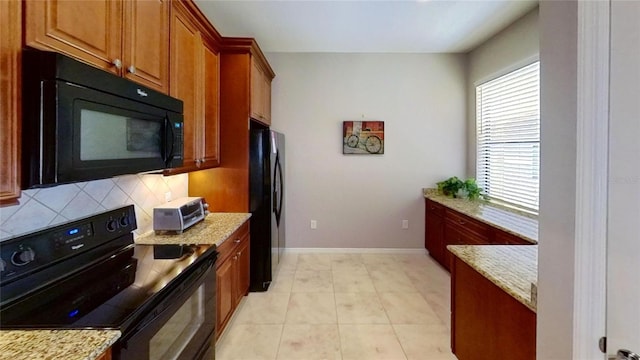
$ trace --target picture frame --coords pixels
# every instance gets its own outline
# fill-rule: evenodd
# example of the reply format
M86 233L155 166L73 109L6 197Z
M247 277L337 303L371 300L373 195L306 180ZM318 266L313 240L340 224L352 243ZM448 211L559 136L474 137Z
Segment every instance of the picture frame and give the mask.
M343 154L379 155L384 154L384 121L376 121L343 121Z

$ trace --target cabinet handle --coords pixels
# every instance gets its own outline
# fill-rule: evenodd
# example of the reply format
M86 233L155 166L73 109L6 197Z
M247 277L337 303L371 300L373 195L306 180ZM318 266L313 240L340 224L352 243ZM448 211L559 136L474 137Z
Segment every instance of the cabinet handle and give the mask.
M233 260L237 260L238 256L234 256L233 259Z
M436 209L435 206L431 206L430 209L431 210L435 210Z
M241 239L239 238L235 240L234 239L234 243L240 243L241 241Z
M201 163L201 160L200 159L196 159L195 162L197 167L198 166L199 167Z
M241 252L237 252L236 256L237 254L237 257L241 256L242 253Z
M127 69L129 73L134 74L136 73L136 69L134 65L130 65L132 66L128 67L128 69Z
M117 69L121 69L122 67L122 63L120 59L115 59L113 60L113 64Z
M466 223L466 221L462 220L460 220L457 222L461 225L467 224Z

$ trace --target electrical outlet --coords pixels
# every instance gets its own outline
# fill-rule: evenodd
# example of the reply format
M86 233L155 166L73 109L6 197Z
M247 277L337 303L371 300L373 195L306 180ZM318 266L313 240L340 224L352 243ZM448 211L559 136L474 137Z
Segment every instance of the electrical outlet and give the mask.
M172 199L172 194L169 190L169 192L165 192L165 200L166 202L170 202Z
M402 220L402 229L408 229L409 227L409 221L407 220Z
M311 229L317 229L317 222L316 220L312 220L311 219L310 224Z

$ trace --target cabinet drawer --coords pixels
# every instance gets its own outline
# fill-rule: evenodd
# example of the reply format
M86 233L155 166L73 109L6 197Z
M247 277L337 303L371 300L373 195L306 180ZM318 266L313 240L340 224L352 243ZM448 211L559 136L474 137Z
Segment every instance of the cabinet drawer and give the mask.
M242 240L249 232L249 222L247 221L242 225L233 233L222 243L216 248L219 253L218 258L216 263L218 267L230 256L235 253L235 250Z
M429 214L434 214L440 216L444 216L444 206L436 202L429 199L425 199L426 203L426 212Z
M491 237L491 228L487 225L462 214L449 210L447 210L445 218L448 223L458 227L464 231L470 233L475 237L480 239L488 244Z
M532 245L529 241L523 239L515 235L496 229L495 234L495 238L494 243L500 245Z
M445 225L445 236L447 245L487 245L491 244L488 237L481 236L474 232L468 231L464 228L448 221Z

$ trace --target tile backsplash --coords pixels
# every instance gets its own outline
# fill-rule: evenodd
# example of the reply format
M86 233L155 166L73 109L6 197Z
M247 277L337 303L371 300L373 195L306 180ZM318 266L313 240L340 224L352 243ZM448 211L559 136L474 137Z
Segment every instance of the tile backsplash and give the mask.
M152 210L154 206L165 203L165 193L171 192L172 199L188 196L188 174L182 174L166 177L159 175L129 175L100 180L62 185L48 188L24 190L19 200L20 205L0 207L0 241L46 227L66 222L111 209L131 204L135 205L135 210L138 227L134 234L142 234L152 230Z

